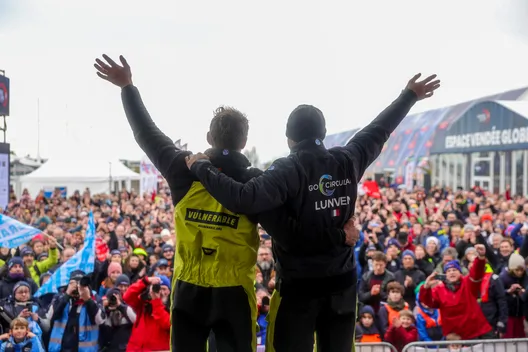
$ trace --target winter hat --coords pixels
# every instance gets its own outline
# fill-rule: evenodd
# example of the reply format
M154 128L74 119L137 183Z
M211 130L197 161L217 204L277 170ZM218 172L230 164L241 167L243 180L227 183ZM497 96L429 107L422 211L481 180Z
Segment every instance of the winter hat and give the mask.
M475 254L476 256L477 252L476 254L476 249L473 247L468 247L465 251L465 256L466 256L471 253Z
M18 288L22 287L23 286L27 287L29 290L31 295L31 289L30 284L23 280L20 280L15 284L13 288L12 295L14 296Z
M388 241L388 245L387 247L393 246L393 245L397 247L399 249L401 248L401 244L399 243L397 239L393 238Z
M138 256L140 255L146 257L148 257L148 255L146 251L142 248L137 248L133 250L133 254Z
M493 216L490 214L488 213L481 216L481 222L488 221L493 221Z
M416 259L415 254L410 250L405 250L402 255L402 259L406 256L410 256L414 260Z
M120 255L121 257L121 251L117 250L119 249L115 249L110 252L111 256L116 255Z
M464 231L475 231L475 227L471 224L466 224L464 227Z
M40 261L44 259L45 258L49 258L49 256L47 252L42 252L44 253L39 254L36 259L38 260L36 261Z
M156 267L167 266L168 268L169 264L168 261L165 259L161 259L156 263Z
M292 111L288 119L286 129L286 136L295 142L300 142L309 139L324 139L326 135L325 119L323 113L317 108L311 105L300 105Z
M28 255L35 256L35 254L32 248L30 247L25 247L19 252L21 253L21 257L27 256Z
M130 285L130 278L126 275L122 274L118 276L115 282L115 286L124 285Z
M8 269L11 269L13 266L18 264L19 265L24 266L24 263L22 258L20 257L12 257L8 262Z
M162 251L165 252L170 251L174 251L174 247L169 244L166 244L162 246Z
M121 264L115 262L111 262L109 265L107 272L108 276L109 275L113 272L114 272L118 271L121 275L122 273L122 269Z
M70 276L70 280L80 281L86 274L84 271L80 270L75 270L71 272Z
M48 271L48 272L42 274L39 279L39 286L42 286L44 281L47 277L51 277L52 276L52 272Z
M360 311L360 317L365 314L369 314L373 317L377 316L376 315L373 308L369 305L366 305L362 307Z
M163 275L159 275L157 276L161 279L161 283L160 284L169 288L170 291L171 287L171 283L168 277Z
M440 243L438 239L438 238L431 236L429 237L427 237L426 241L426 245L430 243L430 242L434 242L434 243L439 250L440 246Z
M520 267L525 268L525 262L524 258L520 255L516 253L512 253L509 259L508 264L508 269L512 270L516 269Z
M462 273L462 270L458 261L459 260L453 260L444 265L444 273L448 271L448 270L452 268L456 269L460 272Z
M121 296L121 293L119 289L114 287L108 290L105 295L108 299L109 298L115 295L116 296Z

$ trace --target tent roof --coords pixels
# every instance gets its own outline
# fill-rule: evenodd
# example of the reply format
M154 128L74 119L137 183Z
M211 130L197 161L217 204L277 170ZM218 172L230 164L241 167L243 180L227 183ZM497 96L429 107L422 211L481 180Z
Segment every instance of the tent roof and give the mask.
M74 159L64 158L51 158L36 170L29 174L21 177L21 181L51 180L90 181L107 180L111 177L114 180L138 180L140 175L132 171L117 159L108 160L102 159L82 159L78 158Z

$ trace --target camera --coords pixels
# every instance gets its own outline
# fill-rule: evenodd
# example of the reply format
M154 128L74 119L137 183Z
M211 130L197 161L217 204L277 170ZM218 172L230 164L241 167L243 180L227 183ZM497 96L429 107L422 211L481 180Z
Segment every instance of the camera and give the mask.
M118 302L117 301L117 297L115 295L111 295L109 298L108 302L109 306L117 306Z
M268 297L263 297L262 300L262 306L269 306L270 302L270 298Z
M159 293L161 289L161 285L159 284L156 284L152 285L152 291L155 293Z

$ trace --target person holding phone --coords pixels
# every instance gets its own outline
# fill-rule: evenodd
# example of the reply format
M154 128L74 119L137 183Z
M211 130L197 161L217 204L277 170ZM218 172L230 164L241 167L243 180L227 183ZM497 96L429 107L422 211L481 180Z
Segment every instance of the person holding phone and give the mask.
M463 276L459 262L455 260L449 262L444 265L445 278L441 277L445 282L438 280L439 274L435 272L429 276L421 287L419 293L420 300L428 307L440 310L442 318L442 328L444 337L452 332L460 335L463 340L480 339L494 339L493 331L482 311L477 300L480 296L481 284L485 273L486 255L486 247L480 243L475 246L478 257L474 259L468 276Z

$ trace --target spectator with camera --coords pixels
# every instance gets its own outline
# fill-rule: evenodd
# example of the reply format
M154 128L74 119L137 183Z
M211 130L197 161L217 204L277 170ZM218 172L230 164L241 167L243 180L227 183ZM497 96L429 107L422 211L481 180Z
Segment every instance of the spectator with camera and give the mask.
M136 322L133 326L131 336L127 347L127 351L134 352L163 351L169 349L170 339L170 328L171 326L169 308L170 303L169 299L171 286L168 277L151 276L153 277L144 277L131 285L125 293L123 297L124 302L133 309L136 314Z
M48 348L48 352L98 352L99 326L104 323L106 318L104 310L97 303L90 287L91 278L80 270L73 270L70 275L70 279L65 294L58 295L48 312L46 317L50 320L51 330L51 334Z
M132 308L127 305L123 302L121 291L117 288L110 288L102 299L106 317L104 324L100 326L100 332L99 341L100 351L117 352L125 352L132 332L132 327L136 320L136 315Z

